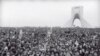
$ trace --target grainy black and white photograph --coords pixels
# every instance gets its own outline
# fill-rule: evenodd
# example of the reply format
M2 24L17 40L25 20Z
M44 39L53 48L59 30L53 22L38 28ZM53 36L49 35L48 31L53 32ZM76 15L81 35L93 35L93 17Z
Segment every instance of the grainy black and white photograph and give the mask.
M100 0L0 0L0 56L100 56Z

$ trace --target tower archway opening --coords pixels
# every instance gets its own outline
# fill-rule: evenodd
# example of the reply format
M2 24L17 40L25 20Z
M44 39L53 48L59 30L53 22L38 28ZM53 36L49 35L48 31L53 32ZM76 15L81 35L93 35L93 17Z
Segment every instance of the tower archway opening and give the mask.
M72 7L72 16L70 20L69 21L69 27L79 27L86 28L90 26L90 25L83 17L83 6L75 6L77 7Z

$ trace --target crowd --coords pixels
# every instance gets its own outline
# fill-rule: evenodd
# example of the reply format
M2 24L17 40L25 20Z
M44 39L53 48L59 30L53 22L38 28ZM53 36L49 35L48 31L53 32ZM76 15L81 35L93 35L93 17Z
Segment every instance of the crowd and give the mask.
M100 32L98 28L98 30L96 29L86 28L82 29L84 28L51 28L53 29L49 28L34 28L36 27L30 28L9 28L5 27L7 28L0 28L0 56L100 56L100 43L99 45L100 39Z

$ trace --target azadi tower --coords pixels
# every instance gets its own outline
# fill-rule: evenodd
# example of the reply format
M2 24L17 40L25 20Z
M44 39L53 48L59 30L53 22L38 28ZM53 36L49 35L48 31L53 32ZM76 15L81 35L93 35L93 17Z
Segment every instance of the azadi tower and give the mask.
M68 27L78 27L87 28L91 25L84 19L83 14L83 7L81 6L76 6L78 7L73 7L72 10L72 16L70 20L68 22ZM77 25L73 23L77 20L81 22L80 23L81 26L77 26ZM77 24L79 24L78 22Z

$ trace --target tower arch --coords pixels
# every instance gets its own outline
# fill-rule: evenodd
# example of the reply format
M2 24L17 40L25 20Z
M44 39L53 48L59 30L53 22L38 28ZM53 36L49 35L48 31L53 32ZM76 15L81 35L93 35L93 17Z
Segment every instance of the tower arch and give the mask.
M71 11L72 15L72 16L69 22L70 26L69 24L69 27L77 27L75 26L86 28L90 26L90 25L83 17L83 6L75 6L77 7L72 7L72 13ZM80 24L81 26L76 25L79 23L74 24L74 23L76 20L80 21Z

